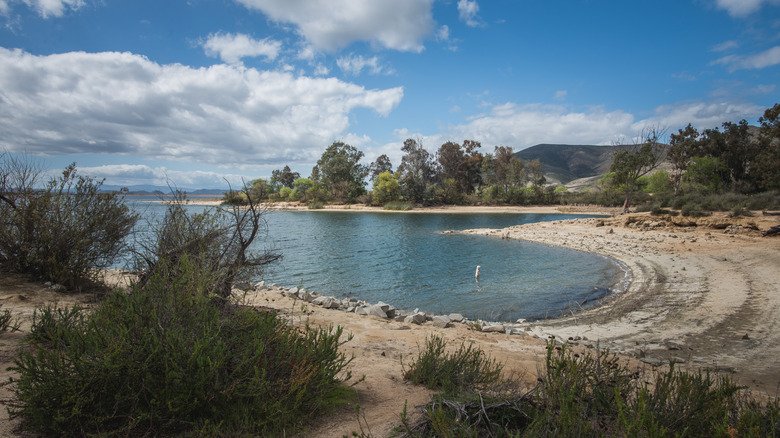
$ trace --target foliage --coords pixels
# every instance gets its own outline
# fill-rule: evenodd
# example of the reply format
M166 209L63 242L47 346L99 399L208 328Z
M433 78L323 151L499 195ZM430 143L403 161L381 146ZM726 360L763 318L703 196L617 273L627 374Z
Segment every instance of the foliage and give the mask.
M300 173L292 171L289 166L286 165L283 169L279 170L280 169L273 170L271 179L270 184L273 187L277 187L277 191L283 187L287 187L292 189L295 181L296 180L301 177Z
M369 174L371 182L375 182L376 180L382 173L387 172L393 173L393 167L388 156L386 154L382 154L373 162L369 166Z
M759 136L760 152L750 169L756 173L756 179L758 187L763 190L780 190L780 102L771 108L767 109L764 114L759 120L761 126Z
M673 183L670 174L664 170L658 170L647 178L647 185L643 189L644 192L656 194L667 192L673 189Z
M397 202L391 202L384 205L383 207L385 210L408 211L413 209L413 203L407 202L395 201Z
M405 200L416 203L424 202L430 199L430 193L428 187L433 181L435 174L431 155L423 146L420 140L406 139L401 150L406 154L402 157L402 162L398 169L400 175L399 180L401 187L401 193Z
M365 191L363 180L368 175L368 169L359 163L363 156L363 152L350 145L340 142L334 142L323 153L315 168L312 179L323 183L337 200L352 202Z
M4 309L0 314L0 332L5 332L9 331L13 332L19 329L19 319L14 317L10 310ZM2 307L1 303L0 307Z
M614 173L614 182L624 187L625 194L623 208L627 212L632 204L633 196L637 189L637 180L656 168L664 158L665 152L659 140L663 132L653 128L642 133L641 143L630 145L623 145L614 154L610 171Z
M389 171L384 172L379 174L374 181L373 188L372 202L376 205L383 205L400 199L400 184L398 178L398 174L394 174Z
M124 192L107 193L102 191L103 182L77 174L75 163L68 166L59 177L51 179L40 187L43 172L31 161L10 156L0 156L0 247L0 265L7 270L31 275L35 278L61 284L72 290L93 286L98 282L99 270L110 267L127 249L125 239L132 230L137 218L123 202Z
M405 379L417 384L421 384L431 389L440 389L446 394L456 394L485 388L495 383L500 379L503 366L472 345L461 344L458 350L450 354L446 353L446 342L441 336L433 335L426 339L425 346L418 356L403 373Z
M140 273L139 282L143 284L161 275L170 277L172 281L178 277L177 268L184 256L197 266L190 274L202 276L200 283L205 288L198 291L207 296L215 296L224 299L230 297L232 285L236 282L246 281L259 275L265 266L281 258L279 254L267 251L256 254L248 251L253 242L265 231L265 222L261 211L250 199L246 208L218 208L206 209L200 213L192 214L185 208L186 196L178 191L168 203L165 216L160 224L149 224L153 232L143 238L137 239L135 254L135 270Z
M510 391L496 389L458 397L437 394L425 409L423 421L412 425L403 411L400 437L434 437L447 436L470 437L492 436L497 437L534 437L543 436L578 437L621 436L671 437L676 436L776 436L780 431L780 404L777 400L761 403L755 401L747 391L726 377L715 377L706 372L688 372L677 370L673 363L667 371L649 372L643 369L634 370L607 351L580 353L571 350L568 345L558 345L554 339L548 341L545 364L537 386L529 391L522 391L515 385L503 386Z
M351 360L338 352L342 329L292 328L273 313L236 305L218 305L203 294L194 291L212 288L199 271L199 264L186 255L177 259L175 264L165 263L176 272L157 271L147 282L135 284L130 292L114 292L91 313L82 308L44 308L35 316L28 340L29 346L20 349L13 369L20 374L12 387L17 399L10 406L10 414L23 417L25 428L44 435L57 436L109 436L164 435L185 432L197 435L222 436L282 435L293 431L314 414L321 412L344 397L339 383L351 377L343 372Z
M223 194L223 198L221 204L227 206L241 206L248 205L249 202L247 193L240 191L233 190L231 189Z

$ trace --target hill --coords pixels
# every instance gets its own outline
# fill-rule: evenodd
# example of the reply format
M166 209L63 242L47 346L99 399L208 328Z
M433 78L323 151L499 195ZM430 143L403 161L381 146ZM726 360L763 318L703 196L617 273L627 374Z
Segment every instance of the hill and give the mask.
M566 184L573 180L603 175L609 171L616 146L576 145L550 144L539 144L515 153L515 155L525 161L537 159L543 164L543 171L549 183Z

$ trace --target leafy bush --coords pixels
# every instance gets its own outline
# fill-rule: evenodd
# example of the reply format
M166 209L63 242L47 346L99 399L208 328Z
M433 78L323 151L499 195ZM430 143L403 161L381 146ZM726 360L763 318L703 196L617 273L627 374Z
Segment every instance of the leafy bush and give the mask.
M567 345L557 345L553 339L548 342L544 369L534 390L508 393L485 392L458 399L437 394L426 408L421 422L412 425L403 412L400 437L434 437L442 436L479 437L483 436L514 437L558 436L565 437L634 436L662 437L685 436L701 437L722 436L777 436L780 432L780 402L775 400L760 404L729 378L714 377L706 372L693 373L677 370L672 364L667 371L649 373L640 369L632 370L609 352L598 350L594 354L573 352ZM429 349L434 352L438 347L433 344Z
M17 331L19 328L19 324L18 319L14 318L10 310L4 309L0 315L0 332L12 331ZM2 307L1 303L0 307Z
M228 206L244 206L249 204L249 200L248 195L244 192L240 191L236 191L231 189L223 194L223 198L221 204Z
M484 388L499 381L503 366L472 345L461 344L458 350L450 354L445 353L446 341L439 336L433 335L426 340L424 349L417 358L404 373L405 379L417 384L422 384L431 389L440 389L447 393L457 393Z
M383 208L386 210L408 211L413 209L413 204L410 202L403 202L400 201L396 202L392 202L385 204Z
M287 325L273 313L236 305L217 305L204 294L195 292L204 288L198 264L186 256L178 258L175 277L159 271L143 285L135 284L130 293L114 292L91 314L82 308L45 308L35 319L29 337L29 347L22 348L13 368L20 376L12 384L17 400L10 405L10 414L23 417L25 428L44 435L67 436L157 435L184 432L202 435L281 435L295 430L307 419L341 399L343 395L342 382L351 377L343 372L351 360L338 352L342 330L305 328L301 330Z
M101 269L109 268L126 249L126 239L138 219L123 202L124 193L102 193L102 182L77 174L75 164L68 166L58 178L52 178L41 187L42 171L28 160L5 156L0 163L0 265L11 271L28 274L37 279L61 284L72 290L92 286L98 282Z

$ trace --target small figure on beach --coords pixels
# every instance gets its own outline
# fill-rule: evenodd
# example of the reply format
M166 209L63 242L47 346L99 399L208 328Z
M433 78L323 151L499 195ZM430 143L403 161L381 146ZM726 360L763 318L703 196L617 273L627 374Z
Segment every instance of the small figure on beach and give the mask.
M475 274L475 278L478 282L479 280L481 267L478 265L477 265Z

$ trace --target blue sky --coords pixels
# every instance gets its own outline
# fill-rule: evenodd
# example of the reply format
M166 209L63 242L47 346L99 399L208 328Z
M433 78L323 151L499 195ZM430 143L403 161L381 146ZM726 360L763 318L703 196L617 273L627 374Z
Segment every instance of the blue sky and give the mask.
M478 140L486 154L499 144L519 150L541 143L608 144L638 135L648 125L675 131L689 123L701 129L744 118L753 124L765 109L780 101L780 0L564 0L0 0L0 151L37 156L48 167L59 170L74 160L83 172L119 185L172 183L180 187L211 188L269 175L286 164L306 177L328 144L342 140L365 152L367 164L384 152L398 165L405 138L418 138L431 153L446 141Z

